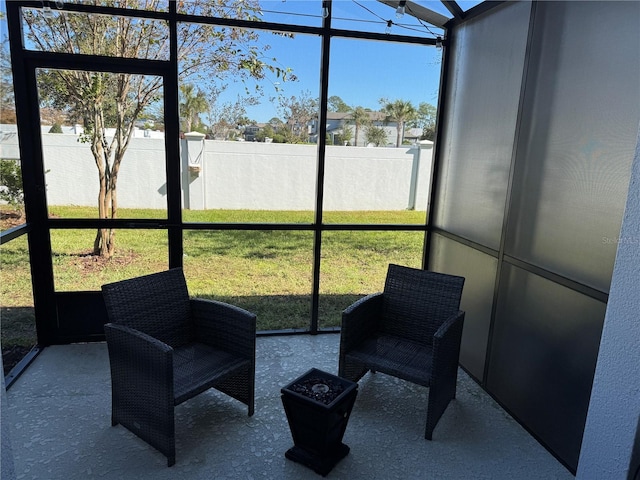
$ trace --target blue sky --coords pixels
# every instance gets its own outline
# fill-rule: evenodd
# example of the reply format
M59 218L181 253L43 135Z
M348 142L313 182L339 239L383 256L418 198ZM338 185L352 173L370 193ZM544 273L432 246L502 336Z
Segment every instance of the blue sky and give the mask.
M329 96L338 95L350 106L361 106L375 110L380 109L379 98L411 100L416 106L422 102L437 104L440 69L440 51L433 47L347 39L332 39L329 75ZM269 54L277 59L279 65L292 68L298 80L294 82L277 82L282 96L289 97L308 90L313 98L319 96L320 76L320 38L313 36L297 35L292 39L279 37L267 34L267 39L272 47ZM260 122L265 122L277 115L277 108L267 100L275 89L269 81L264 83L265 94L260 105L248 109L249 117ZM228 89L222 96L222 101L231 101L244 91L243 85L229 85Z
M329 96L338 95L350 106L361 106L375 110L380 109L379 98L411 100L416 107L421 101L437 105L441 52L433 47L373 41L332 38L329 84ZM278 86L283 96L299 95L304 91L310 92L312 97L319 97L320 41L319 37L297 34L293 39L280 37L265 33L261 37L261 43L272 45L268 56L277 58L279 65L292 68L299 81L293 82L279 82ZM405 35L430 36L423 25L407 15L398 20L393 9L374 0L334 0L334 18L351 19L335 21L333 26L384 33L386 26L385 18L408 27L392 26L392 32ZM321 22L320 11L321 2L317 0L279 0L262 3L265 10L264 20L286 23L301 22L306 25L319 26ZM269 93L273 93L273 87L267 82L265 86L266 94L259 106L248 108L248 117L259 122L265 122L278 114L277 106L268 101ZM243 91L243 87L230 85L222 97L222 101L230 101ZM275 11L290 12L297 15L279 14ZM436 34L441 32L434 28Z
M375 110L380 109L379 98L411 100L416 106L423 101L436 106L439 81L441 52L433 47L382 42L333 38L331 49L329 95L339 95L349 106L361 106ZM288 97L306 92L316 99L319 95L320 49L320 37L298 34L292 39L263 32L260 40L262 44L272 46L267 54L269 58L275 57L279 66L292 68L298 80L294 82L282 82L273 77L264 83L264 94L260 104L247 109L248 116L253 120L265 122L279 114L277 105L268 100L275 94L275 83L281 95ZM398 19L393 9L375 0L333 0L334 27L384 33L386 28L386 20L393 20L392 33L419 36L434 36L427 31L427 27L408 15ZM262 0L263 19L267 21L314 26L321 26L321 0ZM240 95L244 95L245 86L230 84L220 98L220 102L232 102ZM420 2L426 4L442 13L446 13L440 2ZM2 35L6 36L6 22L2 21L0 26ZM430 28L434 34L442 33L438 29ZM4 11L4 1L0 1L0 9Z

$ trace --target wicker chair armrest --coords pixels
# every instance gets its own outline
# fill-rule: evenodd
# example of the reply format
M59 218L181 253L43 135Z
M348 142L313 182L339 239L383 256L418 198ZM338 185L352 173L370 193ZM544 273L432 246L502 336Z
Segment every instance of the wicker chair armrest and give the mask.
M202 299L191 299L191 309L195 327L195 340L202 343L248 358L254 358L255 354L256 328L256 315L248 311L233 305L218 301Z
M342 317L341 338L341 347L347 351L375 333L378 327L380 314L382 310L383 294L381 291L364 297L355 302L343 311Z
M438 329L434 335L433 340L433 375L437 378L438 372L449 369L457 369L458 365L460 348L465 312L460 310L448 318Z
M155 380L160 383L166 383L173 394L173 349L168 345L144 333L129 327L111 323L104 325L106 336L113 381L122 381L126 382L144 375L149 380Z

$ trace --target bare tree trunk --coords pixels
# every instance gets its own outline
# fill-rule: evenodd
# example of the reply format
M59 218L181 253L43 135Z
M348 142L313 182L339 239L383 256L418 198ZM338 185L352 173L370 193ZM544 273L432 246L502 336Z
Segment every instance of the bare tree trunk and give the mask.
M109 181L109 190L110 216L112 218L117 218L118 211L117 186L117 181L119 168L124 151L120 152L116 152L116 157L114 160ZM115 239L116 233L115 229L109 229L106 247L107 254L103 256L111 258L115 252Z
M111 189L110 187L112 182L109 162L110 150L108 146L104 144L102 135L104 124L100 112L99 103L94 111L93 128L95 129L92 137L91 148L99 174L98 215L100 219L106 219L111 217L110 213L112 200ZM109 258L113 255L114 247L112 240L113 236L111 229L102 228L97 230L93 248L93 254L104 257Z
M92 149L98 170L99 176L98 210L98 216L101 220L107 218L107 211L106 207L107 201L107 178L106 167L104 161L104 150L100 140L94 138L92 142ZM104 244L104 229L98 229L94 242L93 253L95 255L102 255L102 247Z
M91 148L98 168L100 185L98 199L99 219L114 219L118 216L117 182L120 165L134 131L134 123L130 122L127 126L124 119L126 115L125 108L127 94L129 90L128 76L122 74L118 79L118 85L119 95L117 103L118 114L115 137L109 144L104 136L105 123L101 113L102 105L97 101L94 113L94 131ZM116 230L112 228L102 228L97 231L94 243L94 254L110 259L115 253ZM139 114L139 107L135 114Z

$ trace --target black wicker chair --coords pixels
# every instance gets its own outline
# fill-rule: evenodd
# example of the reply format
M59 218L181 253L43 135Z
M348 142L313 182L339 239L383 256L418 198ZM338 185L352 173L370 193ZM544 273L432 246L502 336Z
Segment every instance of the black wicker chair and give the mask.
M109 320L105 327L111 371L112 391L112 425L121 424L167 456L169 467L175 463L175 441L174 406L179 404L212 387L246 404L250 417L254 412L256 316L242 309L221 302L199 299L190 299L182 269L178 268L162 272L104 285L102 290Z
M343 311L339 360L339 375L356 382L368 371L385 373L413 383L429 387L425 438L431 440L433 431L451 399L455 398L460 345L465 312L458 310L465 278L400 266L391 264L388 268L384 291L364 297Z

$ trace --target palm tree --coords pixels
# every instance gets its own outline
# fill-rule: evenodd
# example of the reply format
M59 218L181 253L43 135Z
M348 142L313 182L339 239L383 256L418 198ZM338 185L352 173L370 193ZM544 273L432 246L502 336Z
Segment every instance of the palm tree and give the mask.
M358 106L350 109L351 116L351 120L354 124L355 128L354 146L357 146L359 128L363 126L368 126L371 122L369 112L362 107Z
M366 128L365 132L365 136L367 144L372 144L378 147L386 145L387 141L387 134L383 127L375 126L371 125Z
M410 101L398 100L391 102L384 100L380 100L383 106L382 110L386 115L386 119L387 121L391 120L396 122L397 136L396 147L400 147L404 133L405 122L413 120L417 117L417 111Z
M201 91L194 92L194 86L191 84L180 84L180 90L182 101L180 104L180 114L183 119L184 123L185 132L190 132L194 124L198 125L200 121L199 118L199 114L205 112L210 107L204 93Z

